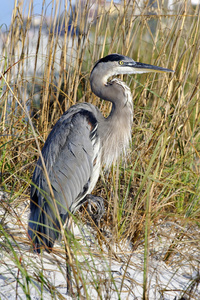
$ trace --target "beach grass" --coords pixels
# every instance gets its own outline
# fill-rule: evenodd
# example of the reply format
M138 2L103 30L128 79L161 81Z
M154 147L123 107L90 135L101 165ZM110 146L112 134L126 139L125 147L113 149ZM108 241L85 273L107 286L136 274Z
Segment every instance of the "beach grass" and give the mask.
M12 276L15 280L15 297L20 297L18 292L20 286L26 298L31 299L33 287L42 300L48 292L52 299L64 299L60 290L46 274L47 256L65 279L65 253L63 244L56 246L51 257L47 254L31 256L30 242L27 235L27 219L29 208L31 177L42 147L50 131L63 112L76 103L87 102L96 105L106 117L110 110L110 104L92 94L89 81L89 74L95 62L100 58L111 53L118 53L129 56L138 61L172 69L175 73L123 76L123 80L130 86L133 95L134 117L130 150L109 172L101 176L93 193L105 199L106 212L101 222L101 230L90 224L87 234L82 232L81 227L87 223L88 217L84 209L76 215L74 221L79 229L79 239L74 234L66 235L72 254L74 289L79 299L92 299L91 288L97 299L112 299L113 292L118 299L123 299L122 291L127 288L125 284L126 272L124 271L120 285L111 272L112 258L119 262L123 253L126 271L131 265L131 258L137 251L141 254L143 267L142 299L149 299L150 283L149 263L152 257L159 256L159 261L174 267L174 274L187 260L197 277L188 279L188 285L179 292L180 296L194 299L199 285L199 256L191 253L200 254L200 239L199 235L200 217L199 201L200 197L200 111L199 107L200 85L200 15L198 6L193 6L187 1L179 2L167 7L164 2L157 8L148 6L150 2L124 1L119 4L112 1L96 5L87 0L83 3L77 0L74 7L72 1L67 1L63 7L59 1L50 2L51 15L46 14L46 1L39 17L34 14L34 0L15 2L11 23L7 30L1 26L0 89L0 170L1 190L6 194L6 198L2 197L0 204L1 221L0 226L1 238L0 260L4 266L5 277ZM154 239L167 240L161 253L154 248ZM133 288L128 287L125 299L134 295ZM118 250L127 243L128 250ZM160 294L164 295L166 291L160 289ZM133 287L137 286L133 277Z

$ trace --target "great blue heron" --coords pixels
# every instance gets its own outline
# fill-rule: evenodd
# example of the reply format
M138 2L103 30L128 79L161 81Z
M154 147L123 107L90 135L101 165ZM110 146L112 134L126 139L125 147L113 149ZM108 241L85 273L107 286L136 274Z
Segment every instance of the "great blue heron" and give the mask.
M68 211L74 213L83 203L91 198L101 204L100 198L96 198L90 194L94 188L99 177L101 166L108 168L128 146L131 138L131 129L133 117L133 107L131 91L125 83L118 79L114 79L107 81L110 76L121 74L131 74L151 72L172 72L172 70L137 62L130 58L119 54L110 54L96 62L90 76L90 82L93 93L99 97L112 103L112 109L110 114L106 119L101 113L98 108L88 103L80 103L73 106L64 113L54 126L48 137L42 150L42 154L57 205L57 210L64 225L68 217ZM28 232L36 249L39 253L42 246L49 250L53 247L55 241L60 235L58 217L55 209L53 209L55 203L52 198L46 176L44 172L41 158L39 158L32 179L29 227Z

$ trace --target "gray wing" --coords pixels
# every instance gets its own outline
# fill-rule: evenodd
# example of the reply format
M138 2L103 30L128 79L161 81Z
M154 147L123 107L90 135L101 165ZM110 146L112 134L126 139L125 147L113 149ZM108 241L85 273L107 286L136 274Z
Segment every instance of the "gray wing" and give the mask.
M81 104L70 108L58 121L49 135L42 150L42 154L57 203L58 211L64 222L67 216L68 209L70 210L72 205L74 210L78 207L88 191L90 183L90 179L93 171L93 164L96 158L98 152L94 151L95 145L99 140L97 133L97 120L95 116L96 108L89 104L85 105ZM32 179L31 194L31 212L29 222L29 235L33 240L33 231L39 232L40 238L48 247L54 244L49 241L54 241L58 236L59 230L52 232L51 227L59 229L58 223L55 212L53 210L53 201L51 198L49 188L43 170L41 159L39 159L36 166ZM37 246L41 243L38 238L35 238Z

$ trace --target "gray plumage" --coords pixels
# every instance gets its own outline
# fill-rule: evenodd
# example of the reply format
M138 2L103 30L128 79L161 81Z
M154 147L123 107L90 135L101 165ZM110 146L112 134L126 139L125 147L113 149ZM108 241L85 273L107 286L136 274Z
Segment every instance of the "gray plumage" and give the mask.
M60 216L64 225L68 216L68 210L74 213L85 201L89 199L89 195L93 190L98 179L101 167L109 168L112 163L117 159L122 152L125 152L131 138L131 129L133 117L133 106L131 92L125 83L116 78L108 82L108 78L114 75L121 74L131 74L149 72L171 72L171 70L144 64L138 63L128 57L117 54L111 54L99 60L95 65L91 73L90 82L92 91L99 97L105 100L112 102L112 109L108 118L104 118L100 111L94 105L87 103L81 103L73 106L63 114L53 128L47 139L43 148L42 153L57 205ZM38 253L42 245L49 250L53 247L55 240L60 238L60 229L58 219L55 212L53 201L50 195L49 187L43 171L41 160L39 157L32 179L29 226L28 233Z
M42 153L48 174L53 190L55 199L58 201L57 206L63 222L65 222L67 217L67 209L74 213L81 204L82 199L92 190L96 182L91 186L92 177L94 172L96 156L100 149L100 142L97 133L97 120L96 118L97 112L96 108L86 103L84 103L72 107L65 113L61 117L56 124L49 135L42 150ZM44 244L47 248L52 248L55 240L59 238L59 223L55 211L52 207L53 205L47 181L44 174L41 161L39 157L32 179L34 185L31 186L31 202L30 206L31 212L29 223L29 235L34 242L36 249L40 249L40 245ZM34 236L35 231L39 233Z

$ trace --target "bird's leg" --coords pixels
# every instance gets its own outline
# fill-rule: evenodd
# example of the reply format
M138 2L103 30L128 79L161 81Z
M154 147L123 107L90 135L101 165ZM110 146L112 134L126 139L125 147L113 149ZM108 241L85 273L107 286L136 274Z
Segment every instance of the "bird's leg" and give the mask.
M101 219L105 212L104 203L104 199L101 197L95 196L91 194L88 194L85 198L85 202L89 203L88 204L87 210L89 214L90 215L97 226L98 228L100 224L99 224Z

